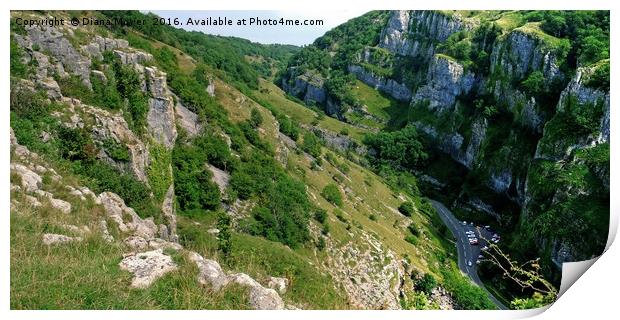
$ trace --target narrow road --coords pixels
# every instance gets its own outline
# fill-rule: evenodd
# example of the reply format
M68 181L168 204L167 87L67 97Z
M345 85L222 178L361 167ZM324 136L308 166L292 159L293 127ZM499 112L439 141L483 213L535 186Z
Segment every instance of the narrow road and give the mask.
M441 203L434 200L429 199L432 204L445 224L450 230L456 239L456 244L458 255L458 265L460 270L469 276L474 283L486 291L490 299L499 309L504 310L509 309L492 295L485 287L478 275L476 262L481 252L481 248L485 243L482 238L490 239L492 235L488 231L483 228L477 228L468 224L464 226L452 213L452 212ZM474 231L481 245L470 245L468 238L465 232ZM471 267L467 264L471 261Z

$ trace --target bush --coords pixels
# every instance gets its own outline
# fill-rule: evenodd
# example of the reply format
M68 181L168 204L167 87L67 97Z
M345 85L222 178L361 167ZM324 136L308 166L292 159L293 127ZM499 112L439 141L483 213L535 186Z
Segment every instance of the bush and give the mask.
M252 127L257 128L263 123L263 118L261 114L258 109L252 107L250 119L250 125L251 123Z
M326 200L333 204L337 206L342 206L343 202L342 201L342 196L340 191L337 185L333 184L329 184L322 190L321 194Z
M449 269L444 269L442 273L444 277L444 286L452 295L458 305L467 310L478 310L495 309L495 305L490 301L485 290L472 283L470 279L464 276L453 266Z
M536 96L540 95L544 91L545 85L545 79L543 73L540 71L535 71L530 73L527 78L523 80L521 84L525 91L530 94Z
M182 210L191 210L196 209L213 210L218 208L220 201L220 191L218 187L212 180L212 173L205 167L206 157L202 150L194 146L188 145L176 145L172 152L172 159L175 187L175 192L179 205Z
M408 217L411 217L415 211L415 209L413 203L409 201L405 201L407 202L403 202L398 208L398 211L402 213L404 215Z
M410 223L407 228L409 232L413 235L417 237L420 235L420 232L416 225L414 223Z
M418 240L417 237L413 236L414 235L409 235L405 237L405 241L406 241L413 245L417 245L418 244Z
M433 275L427 273L421 278L416 281L415 285L416 289L424 292L429 295L431 294L433 289L437 286L437 282Z
M323 224L326 220L327 222L327 212L323 209L320 208L315 211L314 219L315 218L319 223Z
M127 147L121 143L119 143L114 140L110 138L103 141L103 147L110 158L116 161L130 161L130 156L129 151Z
M369 160L374 167L386 166L396 168L400 168L413 169L417 167L420 162L428 157L419 138L415 127L409 125L399 131L389 132L382 132L373 134L369 134L364 137L363 141L370 149L374 150L374 153L368 153Z
M303 150L314 157L317 158L321 156L321 143L318 137L314 134L310 132L306 132L303 137L302 150Z

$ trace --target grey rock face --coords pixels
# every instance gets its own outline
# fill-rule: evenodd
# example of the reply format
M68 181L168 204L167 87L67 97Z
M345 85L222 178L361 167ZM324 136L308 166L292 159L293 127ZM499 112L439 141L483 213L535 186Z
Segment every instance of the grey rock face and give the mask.
M371 72L366 70L362 67L358 65L348 65L348 71L356 76L359 80L372 87L380 91L384 92L388 94L394 98L401 101L407 101L411 98L412 94L411 90L405 85L399 83L392 79L386 78L376 75Z
M102 204L108 217L117 224L118 229L122 232L128 233L132 232L136 236L146 239L154 238L157 233L157 227L151 218L145 219L140 218L132 208L126 206L122 198L111 192L103 192L98 197ZM128 216L129 221L125 222Z
M128 149L130 157L130 162L119 162L112 160L103 150L98 156L100 159L105 161L121 170L133 173L139 181L147 182L148 180L146 171L150 160L148 150L145 145L133 131L131 131L125 119L119 114L114 114L109 111L83 104L78 100L64 97L63 102L69 107L63 110L67 115L71 115L71 123L65 124L72 127L83 127L84 120L82 116L87 114L94 119L94 123L92 127L92 136L95 141L102 142L111 139L116 142L124 144Z
M517 29L511 32L506 39L494 47L491 56L491 73L496 72L501 72L511 78L518 79L522 79L528 75L531 71L541 71L546 79L550 81L562 76L560 71L555 53L539 39L534 35L529 34Z
M175 118L180 127L184 129L190 137L196 136L200 132L201 128L198 119L198 115L187 108L177 99L177 105L175 106L175 110L176 114Z
M147 115L147 120L149 131L156 141L162 144L168 149L172 148L176 139L177 133L176 128L175 113L173 100L166 84L166 74L153 67L144 68L147 81L147 88L152 98L149 99L149 111Z
M66 69L72 73L78 75L86 85L90 87L90 72L91 60L78 52L64 35L64 34L54 27L45 26L35 26L26 27L27 36L15 35L16 39L21 46L32 50L32 45L36 44L42 51L49 52L52 57L61 62Z
M484 140L486 135L486 131L488 124L487 119L477 119L472 125L472 129L471 138L468 145L464 155L462 157L462 164L466 166L467 168L472 169L475 160L481 145Z
M174 242L178 241L178 237L176 233L176 224L177 226L176 217L176 213L174 195L174 186L175 185L171 184L168 189L162 204L162 214L166 222L166 233L164 239Z
M128 41L124 39L120 39L106 38L97 35L94 37L94 41L86 45L81 46L82 51L91 58L101 60L103 59L103 52L108 51L112 51L118 49L125 49L129 47Z
M506 192L509 188L512 182L512 173L507 169L496 172L492 173L488 184L491 189L498 193Z
M307 72L292 79L282 79L282 86L284 91L301 98L305 103L310 104L314 103L321 104L326 103L327 97L327 93L324 87L324 79L318 74L308 71ZM290 70L289 77L294 74L294 70Z
M473 74L469 72L465 72L462 65L451 59L441 55L436 55L433 59L428 72L427 80L427 84L419 88L411 102L429 101L429 109L435 109L440 112L452 109L457 96L468 93L474 85L475 78Z
M397 54L408 56L416 56L428 59L435 53L433 42L444 42L451 34L464 30L471 30L476 22L465 19L459 14L447 15L437 11L417 10L413 11L393 11L390 17L387 25L381 33L379 46L389 50Z

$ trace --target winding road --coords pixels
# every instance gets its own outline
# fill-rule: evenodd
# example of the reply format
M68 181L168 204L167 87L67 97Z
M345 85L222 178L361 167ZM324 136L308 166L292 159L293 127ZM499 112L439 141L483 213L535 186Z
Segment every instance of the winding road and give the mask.
M445 224L450 230L456 239L456 245L458 253L458 264L461 271L468 275L471 280L477 285L486 291L490 299L499 309L505 310L509 309L487 290L478 275L476 262L481 251L481 247L486 243L481 238L491 239L492 234L484 228L476 228L475 226L463 225L452 213L452 212L441 203L434 200L429 199L432 204ZM465 232L474 231L481 245L470 245L468 238ZM467 265L470 260L471 266Z

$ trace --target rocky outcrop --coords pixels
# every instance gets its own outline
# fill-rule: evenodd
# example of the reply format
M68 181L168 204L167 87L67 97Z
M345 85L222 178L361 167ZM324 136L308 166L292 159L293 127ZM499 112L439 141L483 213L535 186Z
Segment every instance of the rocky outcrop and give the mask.
M198 115L187 108L177 99L177 103L175 107L176 116L175 117L178 125L191 137L197 136L201 129L201 126L198 120Z
M98 36L100 35L95 35L93 40L91 43L81 46L81 50L88 56L92 59L103 60L103 53L106 51L113 51L119 49L128 49L129 45L128 41L124 39L116 39L104 37Z
M176 213L174 195L174 186L175 185L171 184L168 189L165 195L164 199L162 203L162 215L167 224L159 226L159 233L160 237L169 241L177 242L178 238L176 231Z
M134 274L131 285L134 288L143 289L151 285L155 281L168 273L176 270L177 266L170 256L164 254L162 249L158 249L156 250L138 253L131 253L125 256L119 264L120 268Z
M223 195L228 185L230 179L230 175L226 172L222 170L211 165L208 165L208 169L210 170L213 175L212 179L216 184L220 190L220 191Z
M168 89L166 82L166 74L153 67L144 67L147 83L148 91L151 97L149 100L149 111L147 115L147 120L149 132L156 142L164 145L167 149L171 149L176 139L177 135L175 116L175 111L173 99Z
M295 76L295 69L289 70L289 78L284 78L282 81L282 87L284 91L302 99L306 104L325 104L327 100L327 92L324 87L324 80L322 76L313 72L309 71L301 75Z
M83 56L71 43L60 30L54 27L34 25L25 27L27 35L14 35L17 42L23 47L33 51L33 45L39 48L43 52L47 52L55 59L61 62L66 70L80 77L85 84L90 87L90 72L91 60L87 57Z
M513 31L507 36L505 40L499 42L493 49L491 56L491 73L499 73L510 79L524 79L531 71L541 71L546 79L548 84L557 78L563 76L560 70L555 50L552 45L548 44L534 32L529 31L530 25L526 25Z
M405 85L398 82L392 79L379 76L369 71L358 65L348 65L348 71L356 76L359 80L372 87L387 94L400 101L408 101L411 99L412 93L410 89Z
M412 100L413 105L418 102L428 101L428 108L439 112L443 112L452 109L456 100L459 95L467 94L473 88L475 79L473 74L464 70L463 66L451 58L443 55L435 55L430 66L427 77L427 84L419 88Z
M415 56L423 59L432 57L435 50L435 43L440 42L444 42L450 35L463 30L470 30L475 26L476 22L463 18L459 13L447 14L442 12L425 10L403 11L392 11L387 25L382 32L380 38L379 46L400 55L407 56Z
M224 272L216 261L204 258L195 252L189 252L189 259L195 263L199 271L198 280L201 284L210 286L213 290L218 291L230 283L235 283L249 288L249 302L253 309L262 310L277 310L284 309L284 303L278 294L274 289L266 288L245 273L239 273L228 275Z
M100 143L111 140L115 142L126 146L130 157L130 161L116 161L109 157L102 149L98 156L101 160L105 161L123 171L127 171L133 173L137 179L144 182L148 182L147 173L148 165L150 161L148 149L142 141L129 127L122 115L113 113L106 110L83 104L80 100L69 98L63 98L63 101L67 106L59 116L67 115L71 121L64 124L71 127L84 128L86 120L90 118L92 135L93 139Z
M122 198L111 192L103 192L98 197L104 207L106 215L113 221L114 221L121 232L127 233L131 233L146 239L154 238L158 230L152 218L142 219L137 214L132 208L126 206Z

